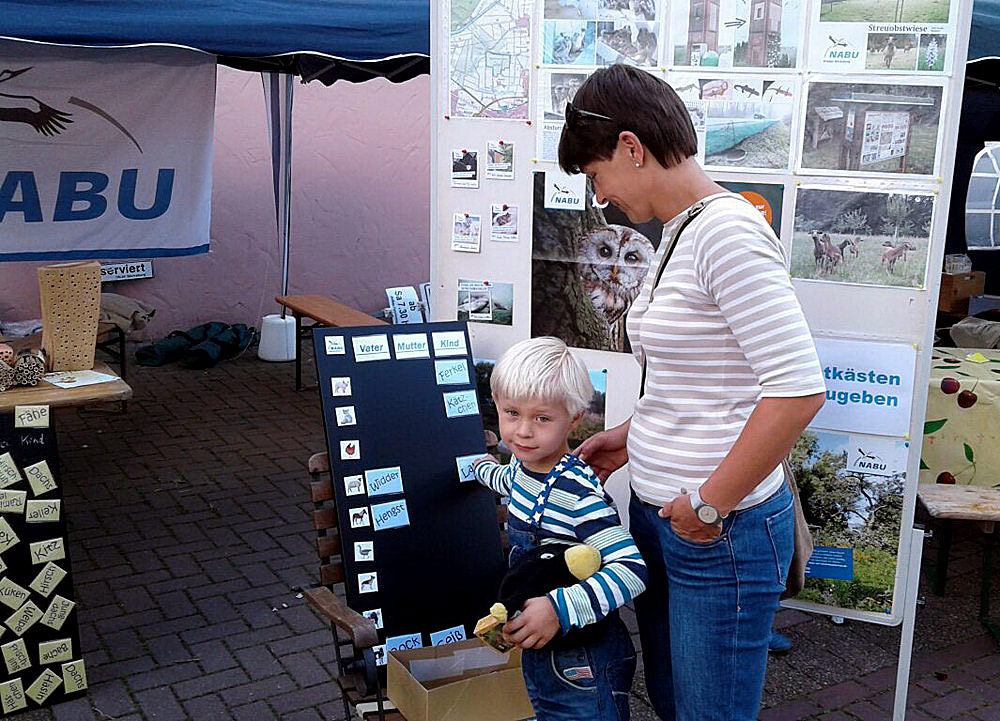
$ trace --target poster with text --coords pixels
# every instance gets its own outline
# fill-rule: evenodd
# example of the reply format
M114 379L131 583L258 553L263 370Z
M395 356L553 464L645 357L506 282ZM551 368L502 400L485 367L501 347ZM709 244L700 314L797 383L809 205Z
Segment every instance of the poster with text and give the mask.
M784 184L766 183L758 183L727 181L718 181L721 186L746 198L761 213L765 220L771 227L776 236L780 237L784 188Z
M677 0L670 5L670 14L672 58L675 65L729 68L733 67L782 68L793 68L797 66L799 53L800 21L805 11L807 0Z
M538 172L534 176L531 336L557 336L572 347L626 352L629 348L625 332L625 316L641 289L662 233L662 224L655 220L641 224L633 224L613 205L600 210L592 205L592 191L587 183L582 210L550 209L546 189L546 173Z
M557 162L558 144L564 123L566 103L571 102L579 88L590 74L590 70L577 69L544 71L538 72L538 94L536 130L536 154L539 161Z
M892 193L871 191L859 192L836 189L804 187L797 189L790 273L796 278L885 286L923 288L926 284L927 262L935 196L931 194Z
M816 337L815 341L827 389L825 404L813 420L812 427L830 430L902 437L909 434L916 357L917 351L912 345Z
M854 434L844 434L806 429L790 453L790 460L800 491L804 511L814 542L814 551L807 566L805 587L796 600L851 610L891 614L897 565L907 457L909 444L903 440Z
M739 169L783 170L789 168L793 114L799 93L797 78L746 76L711 77L677 73L670 76L670 83L687 106L698 136L700 158L705 166L728 170Z
M475 280L459 278L458 283L457 308L457 320L511 326L513 321L513 283L500 283L488 280Z

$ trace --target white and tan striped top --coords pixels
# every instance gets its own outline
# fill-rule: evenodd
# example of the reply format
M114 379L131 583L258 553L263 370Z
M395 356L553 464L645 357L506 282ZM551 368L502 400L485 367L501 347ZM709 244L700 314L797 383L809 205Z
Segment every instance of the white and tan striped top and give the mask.
M813 340L790 281L781 244L756 208L735 195L711 203L686 227L649 304L652 281L667 243L688 213L687 209L665 224L660 245L644 287L628 313L627 333L637 358L647 357L646 393L637 403L628 438L631 484L640 499L657 505L700 487L730 451L760 397L799 397L826 391ZM782 478L780 465L736 506L744 509L768 498L780 485Z

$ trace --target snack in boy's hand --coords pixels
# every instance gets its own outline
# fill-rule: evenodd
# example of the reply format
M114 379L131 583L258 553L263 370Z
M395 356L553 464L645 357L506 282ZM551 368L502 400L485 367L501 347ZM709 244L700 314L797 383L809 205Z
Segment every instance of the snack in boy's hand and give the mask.
M503 604L496 603L491 606L490 613L478 621L473 634L480 638L483 642L501 652L507 652L515 645L507 641L503 634L503 627L507 620L507 611Z

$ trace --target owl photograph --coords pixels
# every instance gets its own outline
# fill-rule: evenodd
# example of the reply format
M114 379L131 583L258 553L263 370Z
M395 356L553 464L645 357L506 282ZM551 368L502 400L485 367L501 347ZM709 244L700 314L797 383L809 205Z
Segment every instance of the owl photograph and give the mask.
M538 172L534 179L531 324L533 336L552 335L575 347L628 352L630 348L625 333L625 316L641 289L662 233L662 224L656 220L641 224L633 224L612 205L600 210L592 205L592 192L588 185L584 210L549 209L544 206L545 173Z

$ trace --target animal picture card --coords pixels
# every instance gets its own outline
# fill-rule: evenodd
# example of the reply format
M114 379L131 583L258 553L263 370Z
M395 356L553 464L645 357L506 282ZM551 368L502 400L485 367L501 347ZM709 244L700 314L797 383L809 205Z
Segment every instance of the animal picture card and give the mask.
M476 481L476 477L473 468L473 462L477 459L481 458L486 454L481 453L477 454L456 457L456 462L459 478L460 482Z
M462 391L449 392L443 394L443 399L447 417L454 418L471 415L475 415L479 413L478 401L474 390L464 390Z
M451 250L458 252L480 253L481 235L482 218L479 214L461 213L454 213L454 219Z
M514 180L514 143L501 140L488 142L487 161L485 175L486 179Z
M464 149L456 149L451 152L452 162L451 186L458 188L479 188L478 162L478 152Z
M377 629L383 629L383 624L382 609L377 608L361 612L361 615L366 618L372 621Z
M481 280L458 278L457 320L511 326L513 322L513 284L488 280Z
M385 503L371 506L374 529L378 531L408 526L409 520L406 501L402 499Z
M359 541L354 543L354 554L355 562L370 562L374 561L374 543L371 541Z
M499 204L491 204L491 215L490 240L497 242L516 242L518 238L518 209L517 205Z
M332 395L336 397L348 396L352 396L351 385L351 377L332 377L331 379Z
M326 336L324 340L326 355L344 355L346 351L345 347L344 336Z
M364 480L362 475L352 475L344 477L345 495L349 496L364 495L366 491Z
M335 409L336 415L336 421L338 426L349 426L356 425L355 407L353 405L340 407Z
M372 648L375 658L376 666L383 666L387 664L386 651L386 644L374 646Z
M369 509L366 507L360 507L358 508L351 508L349 511L350 527L353 528L369 527L370 523Z
M377 572L359 573L357 578L358 582L359 593L373 593L378 591L378 576Z
M435 371L436 381L438 385L456 385L467 384L470 382L468 364L465 358L451 360L435 360Z
M401 469L399 466L368 470L366 470L364 474L369 496L376 496L403 493L403 482Z
M341 460L360 460L361 456L360 451L360 441L356 439L344 440L340 441L340 450Z

